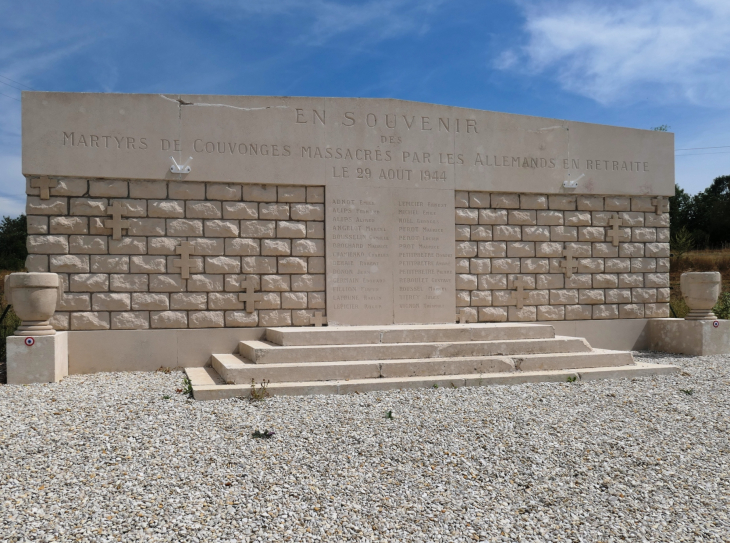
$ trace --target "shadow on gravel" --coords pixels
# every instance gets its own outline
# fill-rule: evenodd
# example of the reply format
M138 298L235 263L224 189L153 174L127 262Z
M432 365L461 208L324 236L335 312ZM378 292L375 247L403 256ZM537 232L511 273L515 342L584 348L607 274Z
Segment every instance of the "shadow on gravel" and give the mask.
M660 361L660 360L669 359L695 358L691 355L678 354L650 351L632 351L632 354L636 357L644 359L650 359Z

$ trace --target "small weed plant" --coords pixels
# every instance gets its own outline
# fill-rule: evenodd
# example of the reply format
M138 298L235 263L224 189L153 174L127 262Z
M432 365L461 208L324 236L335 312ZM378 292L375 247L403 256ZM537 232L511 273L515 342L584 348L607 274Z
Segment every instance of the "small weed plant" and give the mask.
M713 310L719 319L730 319L730 292L723 292L720 296L717 303L714 307Z
M252 402L257 402L262 401L269 397L270 394L267 388L271 381L263 380L262 381L259 388L257 390L255 381L252 377L251 384L249 400Z
M163 399L167 400L171 399L171 396L169 395L163 395Z
M182 388L177 390L180 393L185 394L188 398L193 398L193 388L191 380L190 380L187 375L183 377L182 384Z
M577 376L568 376L567 378L567 382L572 383L577 381Z
M267 429L262 432L258 430L256 430L251 434L253 438L258 439L271 439L275 434L275 432Z
M392 410L388 410L387 412L386 410L385 418L388 419L392 419L394 418Z
M692 389L680 389L680 391L686 395L691 396L694 394L694 390Z

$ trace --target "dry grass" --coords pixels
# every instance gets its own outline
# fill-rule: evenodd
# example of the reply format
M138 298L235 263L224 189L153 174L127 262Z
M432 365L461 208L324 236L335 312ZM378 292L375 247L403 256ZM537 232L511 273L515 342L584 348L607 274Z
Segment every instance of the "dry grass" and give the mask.
M20 323L20 321L11 308L0 323L0 384L6 383L6 345L5 338L13 333ZM12 273L12 271L0 270L0 315L1 317L8 305L4 295L4 280L6 275Z
M730 292L730 248L721 250L708 250L687 252L682 258L670 258L670 278L671 296L670 300L671 306L677 317L684 317L689 310L682 297L679 282L682 273L692 271L700 272L709 271L718 271L722 274L723 292Z

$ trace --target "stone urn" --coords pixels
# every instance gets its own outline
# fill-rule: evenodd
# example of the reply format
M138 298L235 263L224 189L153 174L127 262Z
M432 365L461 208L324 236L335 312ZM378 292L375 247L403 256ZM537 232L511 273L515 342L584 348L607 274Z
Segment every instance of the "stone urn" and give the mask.
M15 331L15 336L33 336L54 335L55 331L49 322L62 295L63 283L56 273L13 273L5 277L5 297L23 323Z
M717 318L712 309L716 303L721 293L721 274L718 272L688 272L682 274L680 280L681 292L690 310L685 319L690 320L716 320Z

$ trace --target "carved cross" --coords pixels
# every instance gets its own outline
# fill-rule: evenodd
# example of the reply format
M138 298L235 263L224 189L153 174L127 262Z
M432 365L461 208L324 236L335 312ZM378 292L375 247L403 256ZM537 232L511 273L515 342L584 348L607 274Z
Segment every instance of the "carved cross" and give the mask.
M526 285L523 278L521 277L514 280L513 285L516 289L515 296L515 302L517 309L522 309L524 304L525 298L524 288Z
M314 316L310 316L310 324L312 324L316 327L320 327L327 323L327 317L322 315L324 314L320 311L315 311Z
M470 315L465 311L461 310L456 314L456 320L457 320L459 324L465 324L469 322Z
M668 207L668 203L663 196L659 196L651 200L651 204L656 207L656 215L662 215L663 212L667 212L669 211Z
M618 246L620 238L622 237L619 228L622 224L622 218L621 220L615 212L612 217L608 222L614 229L607 231L607 237L612 238L612 246Z
M249 313L254 313L255 302L263 300L263 293L255 293L256 288L252 278L247 278L240 283L241 288L245 290L245 293L239 293L239 301L245 302L245 311Z
M105 228L112 228L112 239L116 240L120 240L122 235L121 230L130 228L130 224L128 220L122 220L122 215L124 211L123 207L120 202L116 202L111 206L107 206L106 213L112 215L112 219L105 220L104 224Z
M50 179L46 176L37 179L31 180L30 184L32 188L36 188L40 189L40 200L46 200L50 199L50 188L56 188L59 181Z
M561 262L560 263L560 267L564 268L564 271L566 278L571 278L573 273L573 267L577 273L578 265L573 259L574 255L573 252L573 248L574 247L570 246L562 252L566 260Z
M190 270L195 264L196 260L189 257L195 253L195 247L193 243L185 241L180 246L176 247L176 253L182 256L180 259L174 259L172 263L173 267L177 267L181 269L181 277L184 279L189 279L190 275Z

